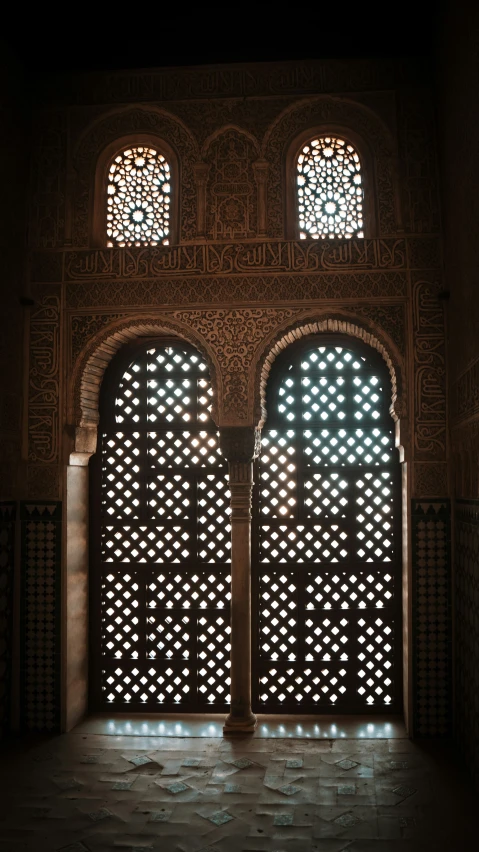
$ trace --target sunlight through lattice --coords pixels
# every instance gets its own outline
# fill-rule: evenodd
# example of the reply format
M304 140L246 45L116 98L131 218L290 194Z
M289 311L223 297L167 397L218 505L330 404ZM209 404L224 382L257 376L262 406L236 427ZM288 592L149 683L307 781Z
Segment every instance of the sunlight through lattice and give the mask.
M399 587L395 448L385 373L365 357L341 346L316 346L291 359L277 377L268 401L270 428L263 430L259 462L257 563L256 567L258 607L258 698L264 711L338 706L346 710L392 706L397 699L397 643Z
M363 191L360 158L352 145L337 137L328 136L314 139L303 147L297 159L297 191L300 238L364 238L363 225Z
M216 428L211 419L212 390L206 363L194 348L182 344L147 346L124 370L111 396L112 408L102 432L101 609L102 699L106 706L209 708L224 709L229 699L230 517L230 504L226 462L221 453Z
M170 225L170 207L171 185L170 166L163 156L152 148L140 146L126 149L117 155L109 169L107 189L107 246L167 245Z

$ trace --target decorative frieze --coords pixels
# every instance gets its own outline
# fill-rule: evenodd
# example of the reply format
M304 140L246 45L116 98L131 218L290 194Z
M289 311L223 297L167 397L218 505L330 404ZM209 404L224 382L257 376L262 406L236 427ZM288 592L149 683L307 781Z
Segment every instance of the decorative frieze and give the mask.
M199 243L156 247L42 251L33 251L30 263L30 279L38 283L53 283L63 281L99 281L109 279L117 281L173 279L177 276L186 277L220 275L257 275L290 273L298 276L307 273L350 273L365 271L385 273L389 270L422 269L439 269L441 262L440 246L437 238L412 238L333 241L327 240L289 241L267 240L247 242ZM265 191L266 164L256 163L255 174L260 187ZM204 192L206 182L205 164L198 163L196 168L201 172L196 178L198 191Z
M419 278L413 283L413 313L415 381L414 393L415 397L415 456L417 460L431 461L444 460L446 456L446 376L444 322L442 303L437 297L442 285L437 281L430 281Z
M145 281L141 280L114 281L96 280L70 283L66 284L66 302L69 309L116 308L120 305L125 308L158 307L185 305L207 305L239 303L272 303L297 301L319 301L353 299L404 299L407 291L406 272L384 272L302 275L271 275L187 278L183 277Z
M404 239L348 240L342 242L325 240L297 241L266 241L246 243L213 243L121 249L106 249L66 251L64 261L64 280L71 281L113 279L156 279L164 277L209 275L278 273L287 272L303 274L323 271L404 269L406 265L406 245Z
M177 101L193 99L234 98L242 99L254 96L280 95L285 96L311 94L322 92L367 92L390 89L398 85L414 83L418 77L415 60L369 59L344 60L329 59L303 62L280 62L252 65L219 65L213 67L116 71L117 72L73 76L68 87L69 102L94 104L122 104L130 102ZM41 96L48 98L48 81L43 81Z
M60 340L61 328L60 323L61 299L60 288L49 287L40 297L30 315L29 365L28 404L28 458L30 462L52 463L58 459L59 450L60 392Z

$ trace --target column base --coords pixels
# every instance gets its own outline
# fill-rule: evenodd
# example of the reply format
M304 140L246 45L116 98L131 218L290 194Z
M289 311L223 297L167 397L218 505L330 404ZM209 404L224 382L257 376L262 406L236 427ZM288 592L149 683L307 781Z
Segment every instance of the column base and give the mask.
M226 717L223 729L223 734L241 734L254 732L257 726L257 721L256 716L252 713L251 713L244 717L233 716L230 714Z

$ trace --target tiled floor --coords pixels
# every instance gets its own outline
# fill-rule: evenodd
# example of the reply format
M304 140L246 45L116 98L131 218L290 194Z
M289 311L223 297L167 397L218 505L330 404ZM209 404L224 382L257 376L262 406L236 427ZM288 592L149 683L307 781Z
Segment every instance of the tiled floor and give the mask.
M321 852L384 852L464 851L478 848L478 804L447 747L397 738L260 737L256 735L238 738L113 735L90 733L80 726L75 732L35 743L11 742L4 745L0 773L0 851L5 852L130 852L134 850L162 852Z

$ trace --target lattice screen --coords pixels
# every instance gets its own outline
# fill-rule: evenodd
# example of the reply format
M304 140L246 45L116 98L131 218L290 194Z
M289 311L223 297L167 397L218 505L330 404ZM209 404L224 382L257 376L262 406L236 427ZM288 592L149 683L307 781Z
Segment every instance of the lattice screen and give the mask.
M390 390L388 373L374 357L345 347L311 345L278 363L268 387L268 429L263 431L262 450L256 473L254 555L254 598L257 603L255 680L256 708L265 711L284 710L311 712L339 707L344 711L362 712L366 709L398 709L400 700L400 594L398 462L394 446L393 423L389 414Z
M197 351L183 343L145 346L118 378L113 391L103 401L101 459L101 517L99 573L102 580L97 602L100 608L101 673L98 682L101 704L110 706L179 707L191 710L225 708L229 700L230 548L229 503L226 463L220 452L216 428L210 417L211 389L207 366Z

